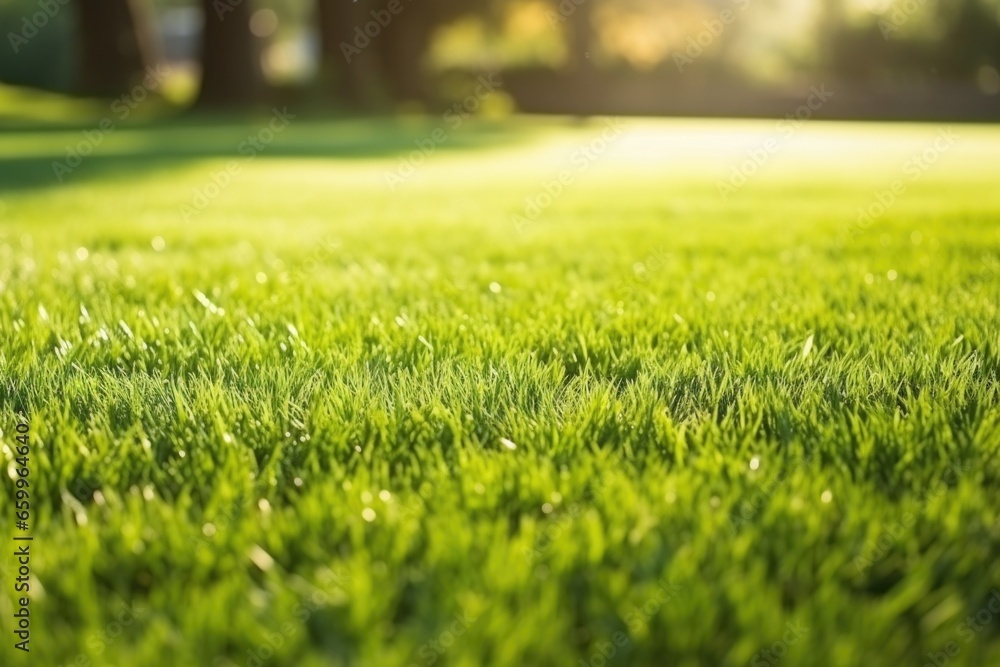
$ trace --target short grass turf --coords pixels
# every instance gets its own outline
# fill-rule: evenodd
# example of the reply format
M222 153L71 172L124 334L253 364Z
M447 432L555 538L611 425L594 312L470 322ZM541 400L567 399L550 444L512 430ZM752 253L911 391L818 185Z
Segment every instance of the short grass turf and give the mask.
M325 122L300 116L250 161L237 147L267 121L183 121L119 127L58 184L52 166L88 127L24 125L0 135L0 406L3 466L3 664L280 666L747 665L1000 665L1000 430L997 383L1000 348L1000 128L960 125L946 148L947 127L808 123L789 134L772 122L524 119L450 127L441 119ZM13 651L15 426L23 416L31 426L32 654ZM385 175L440 125L448 138L393 190ZM778 146L743 186L722 195L718 186L770 137ZM897 182L895 201L859 226L857 215ZM216 191L208 185L232 160L240 171Z

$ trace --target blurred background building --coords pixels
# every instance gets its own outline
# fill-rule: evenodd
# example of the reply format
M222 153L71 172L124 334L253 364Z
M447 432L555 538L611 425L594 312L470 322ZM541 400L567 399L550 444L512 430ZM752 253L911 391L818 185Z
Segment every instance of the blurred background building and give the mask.
M0 0L0 83L88 96L118 96L142 81L146 68L157 64L170 70L169 81L155 92L175 105L232 106L293 100L339 109L427 109L447 105L484 71L501 75L506 104L527 112L711 115L781 115L812 86L826 85L837 97L822 113L831 117L996 120L1000 113L1000 0L357 0Z

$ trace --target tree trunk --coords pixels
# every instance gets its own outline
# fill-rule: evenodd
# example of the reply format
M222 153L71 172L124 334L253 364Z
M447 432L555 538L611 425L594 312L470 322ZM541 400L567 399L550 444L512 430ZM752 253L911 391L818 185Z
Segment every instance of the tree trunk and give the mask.
M364 40L355 34L355 28L364 25L369 1L349 2L345 0L316 0L317 21L320 37L321 67L323 83L330 86L337 98L351 105L364 107L369 101L369 91L375 71L372 51L368 50Z
M81 49L79 87L81 93L90 95L115 96L126 92L143 77L145 68L156 59L154 34L148 9L141 0L77 0L78 23Z
M399 101L429 101L429 95L426 74L424 70L424 59L430 47L433 27L427 17L411 10L410 16L401 17L386 27L378 39L380 62L385 79L393 98Z
M248 0L232 3L225 0L201 0L204 18L201 55L202 77L197 105L211 107L249 105L260 102L266 89L261 64L261 53L259 41L250 30L250 19L252 12L252 3Z
M568 30L568 56L567 69L572 72L581 72L590 69L592 62L592 50L594 42L593 11L591 0L575 6L575 10L569 15L567 20Z

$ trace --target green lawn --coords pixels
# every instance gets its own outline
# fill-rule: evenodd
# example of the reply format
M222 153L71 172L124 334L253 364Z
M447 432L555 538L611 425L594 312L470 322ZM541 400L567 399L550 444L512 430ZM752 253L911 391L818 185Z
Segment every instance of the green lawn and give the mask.
M3 665L479 667L483 666L1000 665L1000 128L962 125L946 148L933 125L806 124L787 136L770 121L693 121L526 119L486 122L321 121L300 116L250 158L240 146L269 121L177 121L117 127L59 184L52 166L93 127L27 125L0 134L0 425L5 476L0 501L4 574L0 605ZM14 651L13 526L18 414L30 420L32 654ZM771 136L778 146L746 184L722 197L718 184ZM446 138L402 184L385 175L440 125ZM897 182L894 204L859 227L857 215Z

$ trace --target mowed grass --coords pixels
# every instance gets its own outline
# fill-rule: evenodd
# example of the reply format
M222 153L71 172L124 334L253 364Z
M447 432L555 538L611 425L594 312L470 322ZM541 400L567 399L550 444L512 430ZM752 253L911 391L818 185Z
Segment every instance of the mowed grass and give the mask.
M0 421L5 471L12 460L17 414L31 420L33 642L30 663L12 651L13 558L8 554L0 603L4 664L282 666L745 665L1000 665L1000 388L1000 160L1000 129L961 125L955 142L914 180L909 158L931 148L942 127L809 123L787 138L770 122L633 120L592 160L577 152L605 132L606 122L523 119L449 129L441 120L324 122L301 117L249 162L236 147L265 122L175 123L117 129L60 185L50 167L85 128L24 128L0 137ZM440 124L450 139L392 191L384 174ZM770 136L780 147L746 185L723 201L716 185ZM851 232L857 213L899 178L906 190L861 236ZM569 181L530 225L518 227L513 219L565 169ZM202 210L181 212L231 159L241 170ZM0 502L4 545L11 544L14 487L9 473Z

